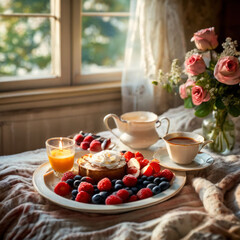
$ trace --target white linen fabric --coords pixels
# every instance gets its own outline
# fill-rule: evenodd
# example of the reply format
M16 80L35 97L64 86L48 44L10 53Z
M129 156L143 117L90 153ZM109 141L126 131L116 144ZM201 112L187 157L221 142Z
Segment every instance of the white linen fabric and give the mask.
M47 160L46 149L41 149L14 155L0 157L0 239L8 240L21 239L57 240L62 239L85 239L93 240L98 239L135 240L163 240L182 239L186 240L199 239L240 239L240 149L238 144L233 155L222 156L210 153L216 161L206 170L187 172L187 181L180 193L168 200L150 207L126 213L109 215L77 212L66 209L52 203L39 195L34 189L32 182L32 176L35 169ZM170 118L174 131L192 131L201 126L201 122L194 115L193 111L180 107L168 111L163 115ZM110 136L115 141L113 135L109 132L102 132L103 136Z
M173 59L176 58L183 61L186 50L183 26L182 21L182 16L181 1L175 0L131 0L131 12L125 57L125 68L123 72L122 83L122 96L123 112L142 110L154 111L159 112L160 108L162 112L166 109L176 100L171 96L162 91L160 87L154 87L151 82L156 79L160 67L164 71L169 71L170 66ZM170 105L168 99L171 97Z

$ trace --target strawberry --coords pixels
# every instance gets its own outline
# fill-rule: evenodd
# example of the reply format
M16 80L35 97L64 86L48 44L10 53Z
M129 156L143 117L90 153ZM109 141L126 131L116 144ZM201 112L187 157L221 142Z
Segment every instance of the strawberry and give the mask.
M71 191L71 187L65 182L60 182L55 186L54 191L55 193L61 196L65 196L69 194Z
M78 188L79 193L80 191L84 191L90 194L93 194L94 190L94 188L92 184L87 182L81 182Z
M149 164L149 160L147 159L144 159L140 160L140 168L142 169L144 167Z
M153 170L152 166L148 164L149 165L147 165L143 168L141 170L141 174L147 176L147 177L152 175L153 174Z
M76 176L73 172L69 171L67 172L65 172L62 177L61 180L62 181L67 181L68 179L72 179Z
M142 154L143 153L137 152L135 154L135 158L141 157L143 159L144 158Z
M139 199L143 199L153 196L153 193L150 188L144 188L140 189L137 193L137 196Z
M97 140L93 140L90 144L90 151L98 152L102 150L101 143L101 142Z
M93 141L94 140L93 136L89 135L85 137L83 141L85 142L89 142L89 143Z
M145 158L141 157L135 157L135 158L140 164L140 160L141 161Z
M127 162L127 173L130 174L135 175L133 176L138 177L140 174L140 165L138 161L136 160L138 159L132 158Z
M86 203L90 203L91 199L91 198L90 194L84 191L80 191L77 195L75 199L75 201Z
M165 169L161 171L161 177L165 177L165 178L169 180L167 181L171 181L171 179L172 179L174 175L169 169Z
M131 168L127 168L127 174L130 174L136 177L138 177L140 174L140 170L135 167L129 167Z
M80 146L83 150L87 150L89 147L89 142L87 142L83 141L80 145Z
M107 205L111 205L120 204L123 202L121 198L115 195L111 195L107 197L105 201L106 206Z
M98 182L97 187L100 191L110 191L112 187L112 184L109 178L106 178L108 177L102 179Z
M124 156L126 160L127 163L130 159L135 157L135 154L129 151L127 151L124 155Z
M160 172L161 169L160 164L154 161L152 161L151 160L150 165L153 169L153 172L156 173Z
M78 134L74 136L74 139L77 145L80 145L84 138L84 136L82 134Z
M137 178L130 174L126 175L125 175L122 180L125 185L125 186L130 187L132 187L136 185L137 183Z

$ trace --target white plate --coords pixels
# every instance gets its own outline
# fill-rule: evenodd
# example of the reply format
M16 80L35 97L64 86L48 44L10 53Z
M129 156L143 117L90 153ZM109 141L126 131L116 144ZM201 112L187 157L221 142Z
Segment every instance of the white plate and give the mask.
M167 152L166 148L161 148L163 149L159 149L156 153L154 153L153 157L159 160L161 165L161 166L172 169L172 170L183 171L187 171L200 170L206 168L211 165L214 161L214 160L209 154L202 152L198 154L197 155L192 163L185 165L178 164L172 161L169 156Z
M175 178L170 188L152 197L134 202L127 203L115 205L105 205L89 204L77 202L58 195L54 193L53 189L56 184L59 180L54 174L49 163L47 162L38 167L35 171L33 175L33 184L36 190L44 197L58 205L62 206L62 207L77 211L96 213L112 214L126 212L135 210L147 207L167 200L175 195L181 190L185 183L186 179L186 172L175 172Z

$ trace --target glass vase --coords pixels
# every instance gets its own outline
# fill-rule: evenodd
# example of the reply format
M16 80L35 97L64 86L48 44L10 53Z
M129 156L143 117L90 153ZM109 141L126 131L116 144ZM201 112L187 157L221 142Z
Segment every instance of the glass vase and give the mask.
M226 110L219 110L219 109L213 111L210 117L204 119L202 125L203 135L206 140L213 140L213 143L209 144L208 143L208 147L211 151L224 155L226 155L230 153L234 147L235 143L235 126L228 113Z

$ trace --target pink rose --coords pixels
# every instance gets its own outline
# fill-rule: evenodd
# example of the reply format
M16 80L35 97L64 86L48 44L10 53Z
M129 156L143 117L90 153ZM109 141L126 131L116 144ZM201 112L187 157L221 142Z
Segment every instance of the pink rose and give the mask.
M199 50L204 51L208 50L215 49L218 45L217 35L215 34L214 27L210 27L212 28L203 29L198 31L199 32L194 33L194 35L191 40L192 41L194 41L196 46Z
M202 102L206 102L210 100L210 94L200 86L196 85L194 87L193 85L192 92L192 100L193 104L197 106L198 104L199 106Z
M186 58L185 65L186 72L190 74L191 75L197 75L204 72L206 68L205 62L204 61L201 55L195 54L192 55L192 56L187 59Z
M188 90L187 92L188 88L189 88L194 85L195 85L195 82L193 80L189 79L184 84L180 85L179 90L180 96L183 100L184 99L188 97Z
M218 81L227 85L234 85L240 83L240 72L239 63L237 58L232 56L226 56L228 57L223 57L219 59L215 67L214 71L214 75L215 77Z

